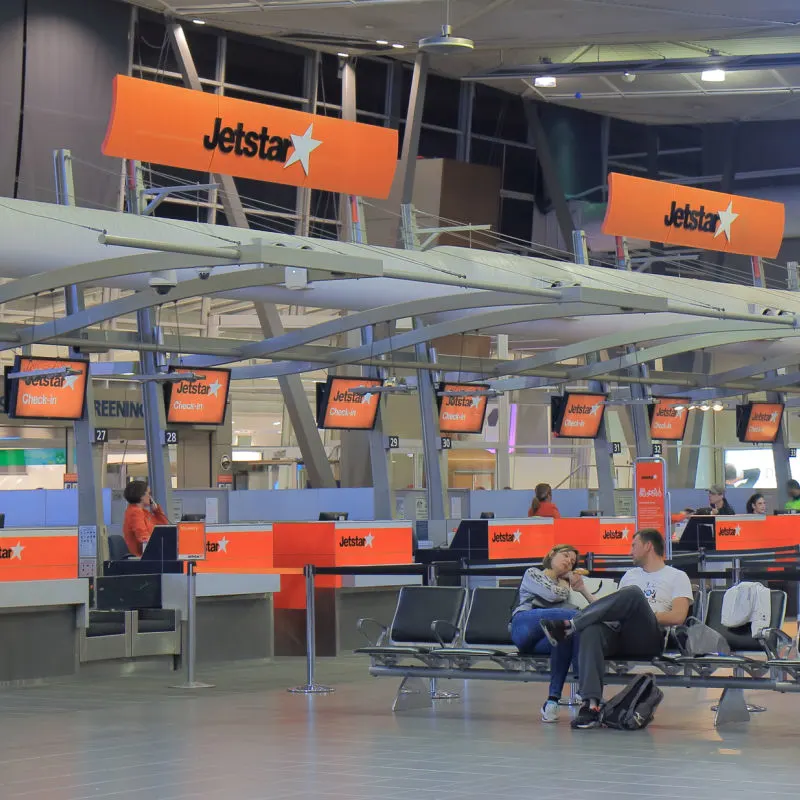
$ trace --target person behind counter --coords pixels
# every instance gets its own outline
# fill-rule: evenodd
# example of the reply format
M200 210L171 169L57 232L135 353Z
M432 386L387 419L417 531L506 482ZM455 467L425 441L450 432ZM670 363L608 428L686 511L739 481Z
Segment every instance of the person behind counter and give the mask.
M169 521L159 505L152 499L148 484L144 481L133 481L124 488L123 496L128 503L123 522L123 536L131 554L140 557L156 525L169 525Z
M590 604L595 599L585 586L583 579L584 570L575 570L579 553L573 545L563 544L552 548L542 561L542 568L530 567L524 574L520 583L509 626L511 638L521 654L542 655L551 653L551 677L548 697L541 709L542 722L557 723L559 702L571 663L576 674L578 646L577 637L557 648L552 649L540 624L542 620L568 620L577 613L577 608L569 604L570 592L574 591L583 595Z
M759 493L755 493L747 500L746 507L746 513L749 514L765 515L767 513L767 509L765 497Z
M787 483L787 492L789 496L789 500L785 504L785 510L791 510L800 511L800 483L796 480L789 480Z
M708 490L708 498L711 511L711 515L728 516L737 514L725 496L725 486L718 484L714 484Z
M546 483L541 483L535 486L534 497L528 513L528 517L549 517L555 519L560 519L561 515L557 507L552 501L552 489L550 485Z

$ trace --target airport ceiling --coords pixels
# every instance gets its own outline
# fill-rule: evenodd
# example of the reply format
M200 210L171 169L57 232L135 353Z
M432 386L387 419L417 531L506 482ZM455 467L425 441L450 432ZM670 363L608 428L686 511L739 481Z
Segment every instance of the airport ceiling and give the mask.
M432 68L448 76L476 78L509 91L646 124L696 123L800 118L800 5L794 0L575 0L451 0L450 17L454 35L474 39L475 50L447 56L432 56ZM410 60L417 51L417 40L440 33L447 0L128 0L136 5L188 20L196 19L223 29L309 46L333 53L381 54ZM664 71L665 61L714 58L728 59L725 82L701 81L701 66L690 64L685 71ZM534 88L532 77L547 59L553 62L558 84L552 88ZM756 69L736 68L729 59L757 55L777 56ZM634 81L625 80L619 62L636 61ZM502 67L504 78L490 74Z

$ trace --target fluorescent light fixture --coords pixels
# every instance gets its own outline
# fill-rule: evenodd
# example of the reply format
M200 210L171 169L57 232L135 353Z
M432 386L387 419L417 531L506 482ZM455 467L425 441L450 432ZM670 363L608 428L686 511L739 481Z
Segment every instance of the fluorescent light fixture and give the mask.
M537 88L554 88L557 86L557 82L556 77L552 76L536 76L534 79L534 86Z
M686 409L687 407L684 405L675 405L674 408L675 411L682 411Z
M712 410L716 412L724 410L724 406L721 402L716 402L712 404Z
M706 403L702 403L699 407L702 412L706 412L710 410L711 406Z
M393 43L392 46L395 49L404 49L405 45L401 43Z
M337 55L338 57L343 58L348 58L349 56L349 54L345 52L338 52Z
M704 70L701 74L701 80L707 82L724 82L726 78L725 70L721 69L711 69L709 70Z
M205 25L206 21L201 19L195 18L196 19L192 19L192 23L196 25Z
M237 450L235 448L232 452L232 461L237 462L241 462L258 461L262 460L262 454L260 451L246 450Z
M389 40L380 39L376 40L376 44L383 46L389 45Z
M281 422L280 421L276 421L272 423L274 427L275 426L280 426L281 424Z

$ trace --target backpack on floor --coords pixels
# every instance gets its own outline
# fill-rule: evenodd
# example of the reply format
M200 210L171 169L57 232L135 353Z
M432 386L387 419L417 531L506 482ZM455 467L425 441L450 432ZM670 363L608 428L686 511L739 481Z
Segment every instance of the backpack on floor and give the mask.
M601 724L606 727L621 730L639 730L644 728L653 720L656 709L663 699L663 693L656 685L653 674L647 673L638 676L604 705L601 714Z

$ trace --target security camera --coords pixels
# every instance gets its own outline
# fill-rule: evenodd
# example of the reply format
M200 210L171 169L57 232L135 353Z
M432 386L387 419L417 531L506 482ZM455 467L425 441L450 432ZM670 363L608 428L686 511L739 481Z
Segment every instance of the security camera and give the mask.
M211 268L198 268L197 273L198 277L202 280L208 280L211 274Z
M160 295L166 295L177 285L178 281L176 270L166 270L151 273L148 283L150 287L154 289Z
M626 71L622 75L622 80L628 83L632 83L636 80L637 76L634 72Z

